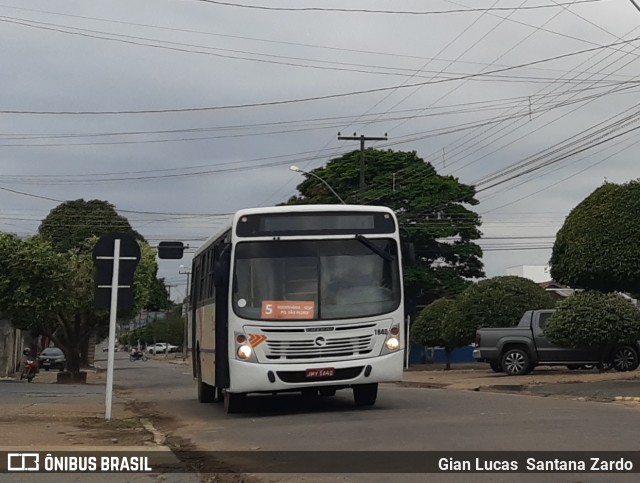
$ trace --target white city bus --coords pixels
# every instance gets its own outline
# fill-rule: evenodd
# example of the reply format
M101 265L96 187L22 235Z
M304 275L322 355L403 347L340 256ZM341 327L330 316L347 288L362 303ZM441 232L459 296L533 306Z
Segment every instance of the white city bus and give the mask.
M198 399L202 402L224 401L226 412L241 412L247 394L297 391L309 395L331 396L339 389L352 388L356 405L366 406L375 404L379 382L398 381L402 378L404 354L403 296L401 254L397 220L392 210L386 207L339 205L299 205L239 210L228 224L199 248L193 258L189 321L194 374L198 382Z

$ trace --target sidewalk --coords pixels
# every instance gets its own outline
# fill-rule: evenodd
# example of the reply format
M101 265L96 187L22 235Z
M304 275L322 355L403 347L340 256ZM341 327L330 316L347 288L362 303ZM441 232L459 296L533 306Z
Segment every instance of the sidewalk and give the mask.
M137 416L127 407L127 403L114 395L112 403L112 421L105 421L105 373L93 371L87 373L87 384L56 384L57 371L40 371L31 384L18 379L10 380L2 380L0 388L0 403L3 409L0 415L0 432L3 436L3 443L9 442L16 447L30 447L41 445L45 440L47 446L67 446L80 445L100 446L107 445L111 447L153 444L153 435L148 433L139 423Z
M56 452L77 456L87 452L98 454L117 451L125 455L153 451L157 460L159 454L167 454L161 460L171 465L182 466L169 447L163 445L163 439L150 422L137 416L129 407L128 403L114 394L112 404L112 420L106 421L105 416L105 390L106 372L88 371L86 384L56 384L57 371L41 371L31 384L18 378L0 380L0 433L2 437L0 452L37 452L41 453ZM184 473L130 473L93 473L90 477L92 482L101 483L157 482L159 477L166 482L201 483L198 474ZM85 482L88 474L4 473L0 472L0 482ZM0 467L4 467L4 461L0 461Z
M452 364L452 369L448 371L444 369L444 364L413 365L404 373L402 385L414 387L439 388L480 391L485 390L536 393L542 393L546 395L557 395L582 397L586 394L597 392L600 400L640 400L640 370L626 372L587 370L572 371L562 367L542 367L534 369L531 373L525 376L509 376L503 373L494 373L487 364L476 363Z

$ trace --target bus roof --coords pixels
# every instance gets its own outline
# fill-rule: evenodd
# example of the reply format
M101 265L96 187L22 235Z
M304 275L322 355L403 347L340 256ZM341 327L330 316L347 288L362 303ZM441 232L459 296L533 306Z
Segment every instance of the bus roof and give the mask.
M329 211L344 212L381 212L394 213L392 209L385 206L363 205L325 204L306 204L304 205L289 205L251 208L242 209L227 218L222 226L204 243L198 249L194 254L194 258L196 257L208 247L226 233L240 217L255 214L278 213L331 212Z
M291 205L242 209L235 214L234 220L240 217L253 214L278 213L305 212L325 212L329 211L344 212L348 211L351 212L383 212L394 213L391 208L384 206L356 205L334 204L307 204L303 205Z

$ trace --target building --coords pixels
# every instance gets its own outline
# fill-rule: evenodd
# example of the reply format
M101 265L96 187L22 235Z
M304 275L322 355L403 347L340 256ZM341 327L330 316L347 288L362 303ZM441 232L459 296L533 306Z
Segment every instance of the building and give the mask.
M550 265L521 265L507 268L506 271L506 275L517 276L526 278L538 283L548 282L552 280L550 272Z
M20 368L22 357L23 346L25 347L21 330L14 328L10 321L0 320L0 378L12 377Z
M553 281L550 272L550 265L522 265L506 268L506 274L527 278L537 283L548 292L557 300L561 300L572 295L579 290L564 286ZM639 306L638 302L639 301L627 294L618 292L623 297L635 306Z

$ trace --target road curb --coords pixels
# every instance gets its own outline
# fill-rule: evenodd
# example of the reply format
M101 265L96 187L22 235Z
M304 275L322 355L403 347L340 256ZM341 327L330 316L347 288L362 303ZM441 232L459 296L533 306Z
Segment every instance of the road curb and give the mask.
M640 402L640 397L624 396L617 396L613 399L616 401L625 401Z
M396 384L402 387L421 388L426 388L443 389L448 387L452 384L446 383L424 382L404 381L396 383Z

